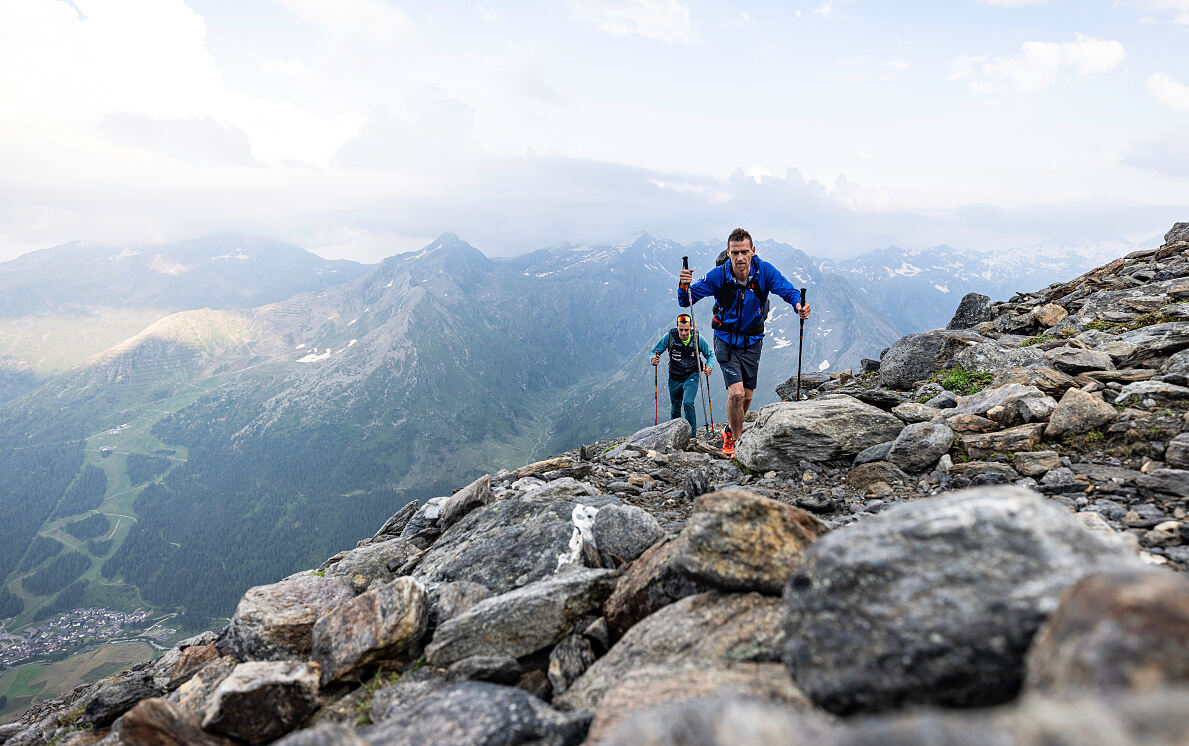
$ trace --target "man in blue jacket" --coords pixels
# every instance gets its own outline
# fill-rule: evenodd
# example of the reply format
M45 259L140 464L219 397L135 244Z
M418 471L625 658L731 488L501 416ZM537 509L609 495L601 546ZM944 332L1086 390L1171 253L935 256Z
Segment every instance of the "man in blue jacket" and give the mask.
M728 258L725 264L717 266L692 286L692 272L685 268L679 275L678 303L685 308L703 297L714 296L719 310L713 324L715 339L714 347L728 392L727 412L729 425L723 430L723 454L733 457L737 435L742 433L743 421L755 390L763 338L764 308L770 294L775 294L793 306L801 319L809 318L811 307L800 303L800 294L774 266L756 257L751 235L739 227L728 238Z
M701 371L710 376L714 359L714 354L705 340L699 334L695 343L691 330L692 319L687 313L677 316L677 326L660 339L653 349L652 364L657 365L662 352L667 350L669 354L669 390L671 401L671 420L681 416L683 408L685 418L690 424L695 435L697 431L695 403L699 386ZM700 372L698 354L699 349L706 362Z

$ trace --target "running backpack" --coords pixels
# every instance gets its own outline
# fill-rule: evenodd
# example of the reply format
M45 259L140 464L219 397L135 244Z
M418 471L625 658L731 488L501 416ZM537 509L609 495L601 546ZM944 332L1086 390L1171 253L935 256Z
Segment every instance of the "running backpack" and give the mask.
M722 323L720 316L725 309L719 305L717 296L713 309L712 326L713 330L740 333L752 336L764 333L764 325L770 313L770 302L767 291L762 293L756 288L754 281L750 281L744 290L751 290L760 302L762 307L760 318L756 323L744 330L729 328ZM724 282L724 286L729 285L732 293L725 308L729 308L734 305L739 298L739 285L733 282ZM716 259L715 266L721 266L727 263L729 256L727 250L723 250Z

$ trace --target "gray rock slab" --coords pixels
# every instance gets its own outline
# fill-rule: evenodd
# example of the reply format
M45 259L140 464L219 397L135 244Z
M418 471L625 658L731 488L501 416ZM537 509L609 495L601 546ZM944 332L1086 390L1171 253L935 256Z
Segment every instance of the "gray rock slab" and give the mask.
M1137 345L1137 350L1131 359L1132 364L1169 356L1184 349L1189 349L1189 322L1169 322L1139 328L1121 335L1121 340Z
M464 580L483 585L495 593L501 593L551 575L572 556L571 542L577 531L579 548L581 544L581 529L574 520L593 522L595 513L568 499L548 499L517 498L497 501L473 510L440 537L413 571L413 576L427 585Z
M662 453L671 453L684 450L693 434L692 429L687 421L683 418L676 418L660 424L642 429L633 434L622 444L609 452L607 456L612 458L621 454L629 447L635 447L646 451L653 450Z
M1189 469L1189 431L1178 435L1171 439L1166 446L1165 455L1165 460L1168 466L1177 469Z
M1038 477L1061 466L1059 455L1056 451L1022 451L1013 453L1012 465L1019 474L1029 477Z
M1137 482L1142 487L1155 492L1182 497L1189 497L1189 470L1183 469L1170 469L1166 468L1154 470L1137 478Z
M1119 413L1115 408L1105 402L1101 396L1070 388L1064 395L1051 414L1044 432L1046 438L1056 439L1069 435L1078 435L1111 422L1117 418Z
M1047 395L1037 386L1009 383L1004 385L987 388L973 394L957 397L957 405L946 412L950 416L961 414L970 414L984 416L994 407L1002 406L1018 398L1043 398Z
M522 689L483 682L468 681L446 686L416 701L382 722L360 730L366 743L387 746L508 746L576 746L584 740L592 715L584 712L559 712Z
M994 341L986 341L962 349L953 356L952 364L960 365L968 371L995 371L1014 367L1029 368L1049 365L1045 357L1039 350L1032 347L1017 347L1007 346Z
M419 504L417 500L412 500L391 516L381 527L372 538L371 542L377 542L399 537L406 526L419 509Z
M349 582L353 593L360 593L371 588L388 583L397 576L397 570L407 561L417 555L420 551L409 538L394 538L390 540L364 546L345 552L340 560L328 566L325 572L326 578L341 578Z
M919 422L905 427L897 437L887 455L887 460L909 473L917 473L931 468L941 456L948 452L953 445L954 431L945 424L933 424L926 422Z
M436 526L442 505L448 500L450 496L441 496L428 499L414 514L401 531L400 537L410 537L427 528Z
M1113 370L1115 366L1110 356L1104 352L1083 349L1066 346L1050 350L1043 353L1045 359L1056 368L1070 374L1075 374L1095 370Z
M1156 381L1141 381L1125 385L1120 391L1115 403L1121 406L1133 405L1150 398L1159 402L1163 400L1176 401L1184 401L1189 400L1189 387L1180 386Z
M802 690L821 707L836 713L872 712L913 704L971 706L996 704L1015 697L1022 683L1025 653L1037 628L1056 607L1061 594L1086 573L1105 567L1126 567L1138 560L1084 528L1067 512L1029 491L1011 487L981 487L900 505L825 535L809 547L785 590L787 644L783 660Z
M629 714L600 742L598 746L774 746L839 746L836 728L829 719L816 713L799 711L781 702L775 702L766 697L738 693L678 702ZM951 743L964 743L960 738ZM879 744L889 744L886 738Z
M887 455L895 441L890 440L864 449L854 457L852 464L856 466L867 463L886 461Z
M935 417L944 416L942 412L937 408L929 405L916 402L905 402L894 407L889 411L904 422L909 424L927 422L931 420Z
M631 672L646 666L661 666L672 670L713 668L734 662L771 662L778 659L783 638L781 604L780 599L756 593L736 594L709 592L684 598L663 608L636 624L559 697L554 702L564 709L595 710L608 689L618 684Z
M492 592L484 586L468 581L457 581L438 584L428 591L429 603L428 628L434 628L469 609L479 602L491 596Z
M993 320L990 297L988 296L973 292L966 294L960 301L955 313L946 327L947 330L969 329L982 322Z
M847 396L829 395L804 402L784 402L767 405L760 410L755 425L739 438L734 459L753 471L790 471L798 469L802 459L814 462L852 458L865 448L894 439L904 424L895 416Z
M318 619L354 595L350 582L344 577L318 577L311 574L288 578L277 583L250 588L240 600L228 629L228 643L240 658L246 660L276 660L305 658L311 650L313 625Z
M685 597L711 590L710 584L690 578L676 562L675 542L668 541L654 545L628 566L604 606L604 612L609 626L616 636L621 635L638 622L663 607Z
M438 628L426 650L427 660L434 665L447 666L461 659L478 655L520 657L545 649L562 639L579 617L598 610L614 588L615 576L613 571L598 569L574 569L479 602L467 611L447 621Z
M154 681L151 670L143 668L139 670L131 670L100 680L74 709L82 711L80 722L95 727L110 725L115 719L129 710L140 700L159 696L164 693L163 688Z
M483 475L444 501L440 509L437 525L444 530L455 524L467 513L479 506L488 504L494 500L491 487L490 475Z

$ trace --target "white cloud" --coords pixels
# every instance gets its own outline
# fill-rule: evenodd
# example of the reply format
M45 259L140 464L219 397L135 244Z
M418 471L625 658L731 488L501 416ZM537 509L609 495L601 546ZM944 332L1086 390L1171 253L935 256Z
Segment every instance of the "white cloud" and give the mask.
M1028 5L1045 4L1053 0L978 0L983 4L988 5L1006 7L1020 7Z
M250 52L249 56L257 61L261 70L269 74L301 80L308 80L314 77L313 73L304 63L297 59L278 60Z
M1175 178L1184 178L1189 172L1189 126L1179 131L1167 131L1146 139L1142 139L1130 146L1121 159L1123 164Z
M333 34L346 37L360 37L380 42L394 42L406 37L413 29L412 23L403 11L381 0L335 0L331 3L324 0L275 0L308 22Z
M968 82L973 90L992 91L1012 87L1027 90L1040 90L1051 84L1063 70L1072 70L1084 75L1108 72L1122 64L1126 57L1124 46L1117 41L1096 39L1077 34L1074 42L1027 42L1022 45L1020 54L1010 57L965 56L954 59L951 64L950 80Z
M829 17L832 11L832 2L825 2L818 6L813 12L816 15L824 17Z
M595 25L600 31L620 35L638 35L663 41L690 43L698 41L698 35L693 31L689 9L676 0L567 0L572 16L578 21Z
M1172 80L1169 76L1162 74L1155 74L1148 77L1147 88L1149 94L1165 105L1173 109L1184 111L1189 111L1189 86Z
M898 58L896 59L888 60L884 62L884 66L886 69L897 70L903 70L908 68L908 62Z

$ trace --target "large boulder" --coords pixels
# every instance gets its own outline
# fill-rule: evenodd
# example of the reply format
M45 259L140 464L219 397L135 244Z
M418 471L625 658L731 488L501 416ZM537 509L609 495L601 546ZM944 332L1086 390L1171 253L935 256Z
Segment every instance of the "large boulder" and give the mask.
M690 578L677 562L675 541L666 541L652 546L631 563L618 582L614 591L603 607L610 630L617 636L621 635L638 622L661 608L678 600L712 589L708 583Z
M401 654L419 641L426 628L428 613L428 600L424 585L410 577L401 577L385 585L349 600L318 620L314 627L312 656L321 666L321 682L325 684L345 676L372 661Z
M355 595L347 578L297 575L273 584L250 588L240 600L227 631L227 643L242 660L278 660L306 658L312 649L312 627L318 619Z
M1044 357L1056 368L1070 374L1076 374L1088 371L1105 370L1113 370L1115 366L1110 356L1104 352L1083 349L1067 346L1063 346L1045 352Z
M976 706L1008 701L1018 693L1023 679L1025 653L1037 628L1056 606L1062 593L1082 576L1102 566L1126 566L1137 561L1124 550L1082 527L1069 513L1029 491L1011 487L981 487L900 505L825 535L809 547L785 590L787 642L783 659L799 686L819 705L835 713L877 711L913 704Z
M633 560L664 536L664 532L657 521L651 514L636 506L620 505L610 505L599 509L593 525L593 534L600 559L605 567L614 567Z
M911 334L897 340L882 357L878 380L880 386L898 390L910 390L916 382L928 379L937 371L947 367L955 354L971 344L985 341L985 337L969 331L933 331L921 334Z
M1120 391L1115 403L1121 406L1130 405L1141 403L1147 399L1152 399L1158 403L1170 401L1180 402L1189 401L1189 387L1185 387L1157 381L1143 381L1125 385Z
M611 457L618 456L630 447L647 451L651 450L663 453L671 453L684 450L693 434L692 428L684 418L679 417L638 431L631 436L622 444L611 450L606 456Z
M326 578L344 578L350 583L353 592L360 593L370 588L386 584L395 578L400 567L420 551L410 538L394 538L389 540L367 545L345 552L340 559L327 567L325 571Z
M475 508L492 502L494 498L489 475L483 475L444 501L440 509L437 526L444 530L458 522L462 517Z
M991 300L988 296L972 292L963 296L953 316L945 328L949 330L969 329L980 323L992 320Z
M726 590L741 591L757 590L768 594L779 594L806 547L826 530L821 521L802 509L740 489L726 489L700 496L694 503L694 511L674 546L675 558L678 565L689 577Z
M1041 352L1031 347L1008 347L993 341L986 341L964 348L954 355L952 363L972 371L994 371L1012 368L1029 368L1047 366L1047 361Z
M672 670L708 669L738 662L770 662L778 659L783 638L781 600L756 593L738 594L710 592L688 597L667 606L636 624L601 658L596 661L555 703L565 709L597 710L605 693L637 669L659 666Z
M476 508L443 533L413 571L413 576L427 585L464 580L483 585L495 593L501 593L551 575L571 562L574 550L570 543L577 537L577 546L581 546L584 532L588 535L598 510L572 499L541 496L502 500Z
M765 406L759 412L755 425L743 434L738 441L735 458L742 465L755 471L799 469L800 461L807 460L816 462L840 459L850 459L866 448L895 439L904 424L895 416L845 395L828 395L804 402L781 402Z
M945 424L932 424L925 421L906 426L897 437L887 455L887 460L909 473L915 473L927 470L935 464L953 445L954 431Z
M1164 244L1167 245L1182 241L1189 241L1189 222L1176 222L1170 230L1164 235Z
M597 611L614 589L614 572L601 569L574 569L479 602L465 612L446 621L437 629L426 651L427 661L438 666L446 666L472 656L503 656L519 658L549 647L567 635L575 621L584 615Z
M319 666L315 663L271 661L241 663L217 688L202 723L203 729L255 744L275 740L291 730L315 709L318 690Z
M1146 326L1120 335L1123 341L1136 345L1137 349L1130 359L1133 364L1166 357L1181 350L1189 349L1189 321L1179 321Z
M996 407L1005 406L1018 398L1046 398L1046 393L1036 386L1013 383L1003 385L986 388L973 394L957 397L957 405L949 412L949 416L960 414L970 414L986 416L989 411Z
M1051 414L1044 432L1046 438L1056 439L1069 435L1078 435L1105 424L1109 423L1118 417L1118 412L1098 395L1072 388L1067 391Z
M1182 575L1158 570L1135 570L1123 572L1096 573L1083 578L1065 594L1058 609L1038 633L1028 656L1028 686L1032 689L1148 689L1160 686L1189 684L1189 580Z

